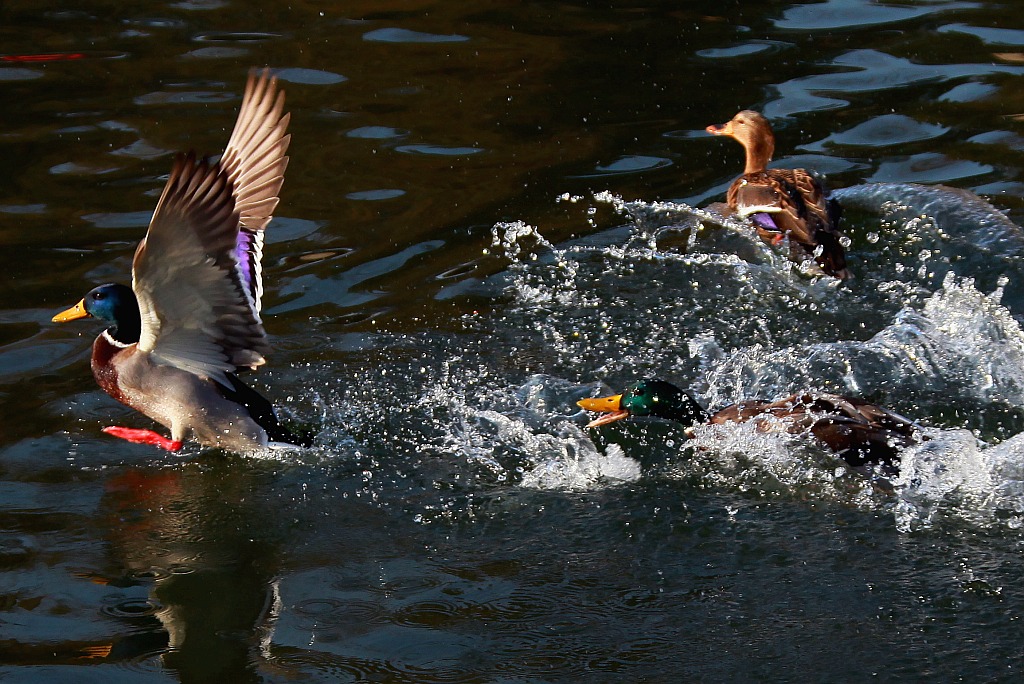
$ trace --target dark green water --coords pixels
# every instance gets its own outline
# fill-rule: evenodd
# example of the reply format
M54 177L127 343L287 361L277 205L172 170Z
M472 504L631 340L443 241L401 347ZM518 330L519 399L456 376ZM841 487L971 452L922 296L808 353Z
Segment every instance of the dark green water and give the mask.
M0 682L491 682L1018 681L1022 674L1024 497L1024 210L1020 172L1024 143L1024 23L1014 2L632 3L252 3L190 0L157 4L7 2L0 6L0 265L8 284L0 313ZM292 115L291 163L265 255L265 318L277 351L252 382L318 437L314 448L255 459L190 447L176 456L100 433L110 423L152 427L97 389L87 366L95 325L52 325L49 318L99 282L124 280L176 150L221 151L233 123L249 67L278 69ZM811 444L738 427L702 433L686 448L677 426L639 422L588 431L574 400L652 373L692 387L706 406L815 388L866 395L924 423L932 440L905 453L893 495L875 491ZM739 146L703 133L743 108L762 109L777 128L777 164L822 170L845 205L853 282L844 285L803 275L738 225L719 226L694 209L720 197L742 166Z

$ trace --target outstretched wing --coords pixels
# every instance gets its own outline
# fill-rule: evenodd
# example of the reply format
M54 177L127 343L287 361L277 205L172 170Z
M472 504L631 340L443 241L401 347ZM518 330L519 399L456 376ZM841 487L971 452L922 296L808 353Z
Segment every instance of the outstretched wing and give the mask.
M225 373L244 366L253 367L263 364L268 347L265 333L245 289L235 253L239 218L229 175L216 164L197 160L191 154L178 156L156 209L146 237L137 248L133 263L133 286L139 305L142 325L139 348L152 354L157 360L227 384Z
M250 72L238 118L219 165L226 170L234 185L235 199L240 221L236 252L244 285L257 315L261 310L261 298L263 293L261 261L264 241L264 231L279 201L279 195L288 161L286 154L291 137L286 133L290 118L290 114L282 114L285 100L283 91L278 91L276 78L271 76L269 70L255 71Z
M218 163L197 160L193 154L177 156L145 238L137 248L133 264L133 287L139 302L142 324L139 349L152 353L154 359L231 386L225 374L242 367L255 367L264 363L269 347L260 317L262 287L261 260L264 230L276 205L287 161L285 154L290 138L285 133L289 116L282 115L283 95L276 92L276 81L266 71L258 77L251 73L239 116L224 155Z

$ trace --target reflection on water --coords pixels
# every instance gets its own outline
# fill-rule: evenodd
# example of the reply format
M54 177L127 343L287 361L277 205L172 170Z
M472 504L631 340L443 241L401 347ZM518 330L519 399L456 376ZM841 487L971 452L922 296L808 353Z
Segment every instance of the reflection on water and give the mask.
M812 667L825 679L1012 679L1018 670L1024 413L1024 276L1020 163L1024 27L1004 5L988 2L646 3L297 3L261 6L224 0L191 0L160 5L2 6L0 242L9 286L0 325L0 680L153 681L797 681ZM149 425L96 388L87 368L92 329L56 330L49 317L90 285L129 278L132 255L178 149L220 150L250 65L277 69L292 113L291 163L266 252L266 321L277 351L252 381L317 438L314 448L248 460L191 447L176 456L113 440L98 430L109 423ZM688 386L709 406L815 388L866 395L922 422L932 439L904 453L894 495L877 491L806 440L728 427L687 440L678 425L637 421L589 431L575 401L643 376L662 376ZM805 166L825 173L845 209L852 282L810 277L739 224L697 207L719 200L741 166L739 151L714 144L703 128L745 107L763 109L777 127L777 166Z

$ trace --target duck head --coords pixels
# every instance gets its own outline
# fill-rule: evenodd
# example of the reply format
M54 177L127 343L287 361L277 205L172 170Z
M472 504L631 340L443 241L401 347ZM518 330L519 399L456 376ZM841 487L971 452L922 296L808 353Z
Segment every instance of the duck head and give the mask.
M735 115L730 121L720 125L711 125L706 127L706 131L714 135L731 137L740 143L746 151L746 167L744 173L756 173L764 171L774 152L774 136L771 126L766 118L759 113L751 110L744 110Z
M52 322L61 323L88 317L92 317L111 323L111 333L118 341L128 344L138 342L140 334L141 324L138 302L132 289L124 285L111 283L99 286L91 290L74 306L54 316Z
M620 394L605 397L584 399L576 402L582 409L606 414L588 423L587 427L593 427L617 421L632 416L648 416L677 421L687 425L707 421L707 414L690 395L666 381L647 379L638 382Z

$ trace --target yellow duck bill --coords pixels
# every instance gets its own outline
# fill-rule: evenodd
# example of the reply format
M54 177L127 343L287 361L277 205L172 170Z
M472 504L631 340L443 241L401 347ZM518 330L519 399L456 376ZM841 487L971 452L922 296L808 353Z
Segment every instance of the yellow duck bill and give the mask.
M55 323L62 323L92 316L85 310L85 301L83 298L75 305L55 315L51 320Z
M630 414L628 411L621 408L622 394L612 395L612 396L597 398L590 398L579 400L576 404L586 410L605 414L588 423L586 427L590 428L610 423L627 418Z

